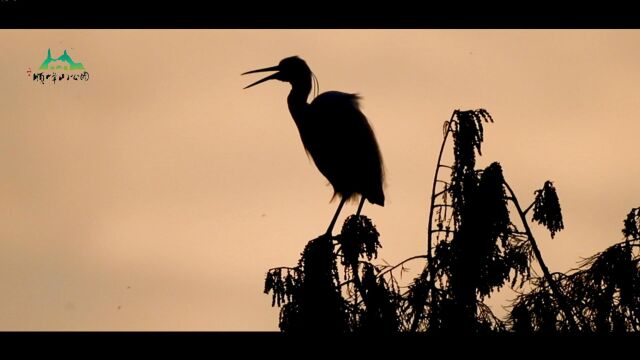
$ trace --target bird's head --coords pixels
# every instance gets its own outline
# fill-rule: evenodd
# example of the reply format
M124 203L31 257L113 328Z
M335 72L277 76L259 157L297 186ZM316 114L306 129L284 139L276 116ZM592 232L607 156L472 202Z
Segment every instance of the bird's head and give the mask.
M295 55L284 59L276 66L260 69L249 71L242 74L243 75L254 73L263 72L276 71L276 73L270 75L245 87L245 89L256 85L266 81L275 79L293 84L300 81L308 81L311 79L312 73L305 61Z

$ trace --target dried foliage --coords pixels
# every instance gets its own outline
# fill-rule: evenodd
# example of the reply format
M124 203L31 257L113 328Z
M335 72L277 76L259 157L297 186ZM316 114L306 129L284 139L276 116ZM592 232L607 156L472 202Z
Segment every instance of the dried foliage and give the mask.
M381 245L378 239L379 234L370 219L364 216L349 216L345 221L341 233L337 238L337 240L341 247L343 256L342 259L342 264L350 267L358 262L361 255L365 256L369 260L376 257L378 249Z
M550 232L552 239L556 233L564 229L562 214L556 190L551 181L546 181L542 189L535 191L535 199L533 209L533 221L535 221L546 227Z
M282 307L280 315L280 329L285 332L326 332L339 333L348 331L348 320L347 305L341 295L338 285L338 273L331 239L323 236L308 243L296 268L286 270L285 277L281 268L273 269L268 272L265 284L265 293L272 291L274 299L272 303Z
M622 232L626 240L631 240L640 238L640 233L638 229L639 228L638 224L640 223L640 208L633 208L629 213L624 221L624 226Z

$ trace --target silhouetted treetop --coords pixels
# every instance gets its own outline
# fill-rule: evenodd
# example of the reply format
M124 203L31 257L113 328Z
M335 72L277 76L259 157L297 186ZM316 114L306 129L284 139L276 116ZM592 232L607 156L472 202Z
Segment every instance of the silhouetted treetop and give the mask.
M280 267L269 270L265 280L265 293L272 293L272 306L281 306L279 326L284 332L308 332L312 331L369 333L424 332L436 333L449 332L479 333L511 331L518 333L593 332L621 332L640 331L640 208L633 208L626 217L622 231L624 240L587 259L575 270L565 273L551 272L545 263L529 223L536 222L547 228L552 238L564 228L563 216L556 188L551 181L545 181L541 189L535 190L533 201L524 209L504 174L501 164L495 161L483 169L476 169L476 154L481 157L481 146L484 139L484 123L494 121L485 109L463 111L455 110L447 122L435 171L430 202L426 253L410 257L396 265L373 263L381 247L380 234L370 219L358 214L347 217L339 235L326 234L307 243L296 268ZM485 302L486 297L508 285L519 292L506 319L499 319ZM404 263L416 260L425 261L422 271L406 286L399 283L394 272L405 270ZM442 164L445 148L453 152L452 163ZM536 262L542 272L540 276L534 271ZM532 218L528 218L528 210L533 210Z

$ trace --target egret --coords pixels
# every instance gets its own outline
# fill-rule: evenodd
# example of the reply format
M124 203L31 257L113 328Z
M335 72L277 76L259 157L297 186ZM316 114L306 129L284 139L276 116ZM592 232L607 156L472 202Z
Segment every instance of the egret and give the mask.
M291 90L287 98L288 108L299 132L304 148L319 170L332 185L334 192L332 200L338 195L341 199L325 235L330 236L344 203L360 194L360 201L356 215L360 215L365 199L374 204L384 206L385 197L383 192L384 170L381 153L374 133L367 119L359 107L359 95L333 91L325 92L314 98L311 103L307 103L315 77L306 62L297 56L284 59L276 66L245 72L241 75L263 72L276 72L245 87L246 89L270 80L278 80L291 83Z

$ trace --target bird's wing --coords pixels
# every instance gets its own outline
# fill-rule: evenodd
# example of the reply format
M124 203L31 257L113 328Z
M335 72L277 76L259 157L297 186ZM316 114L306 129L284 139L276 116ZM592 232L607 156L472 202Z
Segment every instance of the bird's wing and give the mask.
M377 178L376 182L381 182L383 177L382 159L374 133L364 114L360 111L357 95L333 91L324 93L315 98L311 105L312 120L313 124L309 129L315 133L309 135L318 140L311 143L309 151L321 172L335 185L334 181L349 182L370 183L372 178ZM370 186L382 186L377 183Z

